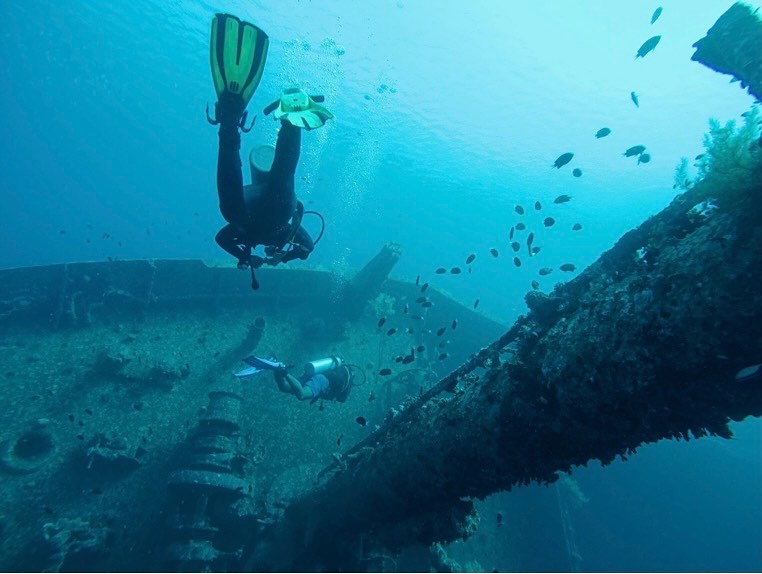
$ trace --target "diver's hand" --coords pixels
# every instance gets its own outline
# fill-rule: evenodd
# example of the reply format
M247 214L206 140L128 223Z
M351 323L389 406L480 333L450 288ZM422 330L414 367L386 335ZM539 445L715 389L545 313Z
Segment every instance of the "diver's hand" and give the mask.
M271 266L277 266L283 260L284 252L278 250L278 251L273 252L270 256L263 260L263 262Z
M281 380L285 379L288 373L287 367L283 364L281 363L277 368L273 369L273 375L277 378L275 379Z
M300 260L306 260L310 254L312 252L311 251L302 245L301 246L300 244L296 246L297 256Z
M255 255L250 255L249 257L244 259L240 259L237 264L238 269L244 270L250 267L253 269L258 269L267 261L263 258Z

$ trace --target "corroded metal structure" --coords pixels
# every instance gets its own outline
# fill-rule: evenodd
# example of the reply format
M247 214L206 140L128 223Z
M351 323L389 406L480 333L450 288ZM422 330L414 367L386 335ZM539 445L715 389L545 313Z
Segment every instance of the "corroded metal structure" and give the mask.
M758 365L762 360L762 222L762 164L732 180L710 177L675 199L669 207L629 233L578 277L547 295L535 292L526 295L530 312L498 339L386 422L380 429L325 470L322 483L288 508L282 522L271 532L272 544L250 551L244 568L260 570L359 569L368 537L391 554L410 543L425 544L467 536L474 526L470 499L535 481L549 483L558 479L558 473L597 458L605 464L634 452L637 446L667 438L680 439L710 435L729 437L728 422L762 414L762 377Z

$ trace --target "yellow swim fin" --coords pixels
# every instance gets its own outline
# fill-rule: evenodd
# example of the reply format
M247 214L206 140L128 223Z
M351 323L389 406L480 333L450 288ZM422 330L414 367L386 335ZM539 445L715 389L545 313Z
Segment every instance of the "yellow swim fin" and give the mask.
M232 15L226 14L218 14L212 19L210 50L210 60L212 77L219 102L237 109L239 114L244 111L260 82L265 66L269 44L269 39L266 33L259 28Z

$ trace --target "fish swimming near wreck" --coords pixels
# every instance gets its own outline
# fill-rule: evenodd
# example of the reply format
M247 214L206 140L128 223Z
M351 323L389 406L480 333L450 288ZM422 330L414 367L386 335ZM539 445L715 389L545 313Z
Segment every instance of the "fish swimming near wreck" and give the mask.
M608 136L611 132L611 129L605 127L600 129L596 132L595 137L598 139Z
M569 163L575 154L568 152L559 156L554 162L553 167L560 168L565 165Z
M659 42L662 36L658 35L650 38L644 42L638 50L636 54L635 59L639 57L642 58L655 49Z
M641 145L637 145L629 148L622 154L626 157L631 157L636 156L641 154L646 150L645 146Z

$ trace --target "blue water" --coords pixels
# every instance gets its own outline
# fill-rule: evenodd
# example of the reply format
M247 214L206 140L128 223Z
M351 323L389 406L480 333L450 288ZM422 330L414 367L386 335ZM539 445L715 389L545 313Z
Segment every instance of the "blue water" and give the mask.
M400 242L404 254L394 273L408 279L461 263L472 251L479 256L472 274L436 277L435 285L468 305L478 296L482 312L509 325L524 309L523 296L540 267L572 262L583 270L623 234L671 202L674 169L681 156L699 155L709 118L738 119L753 99L725 77L691 61L692 46L732 3L718 0L663 2L664 12L653 26L649 20L658 3L597 1L455 2L412 1L128 2L27 1L4 2L0 35L1 77L0 177L4 207L0 212L0 268L108 258L195 258L230 263L212 239L222 223L215 192L216 132L204 120L204 105L215 100L207 62L209 23L215 11L227 11L256 23L271 35L267 70L249 109L259 110L292 83L324 95L336 121L304 137L297 184L299 197L329 221L324 240L306 264L351 273L388 241ZM576 529L584 569L762 569L760 424L755 420L737 425L738 440L652 445L626 463L575 474L590 501ZM508 256L507 231L515 221L514 204L525 206L531 222L552 213L559 223L537 235L542 255L515 269ZM274 139L276 124L261 116L254 131L244 138L242 152ZM653 161L641 166L621 153L634 144L646 145ZM655 52L635 61L637 47L655 33L663 36ZM574 151L574 162L560 170L550 168L557 155ZM574 197L568 205L552 206L552 199L563 192ZM593 134L606 125L612 134L598 141ZM530 207L538 199L546 207L539 215ZM632 90L641 97L638 109L629 98ZM584 170L581 179L570 176L573 166ZM575 221L584 224L581 233L569 230ZM488 254L491 246L501 250L498 260Z

